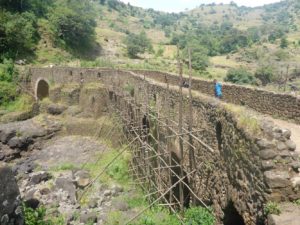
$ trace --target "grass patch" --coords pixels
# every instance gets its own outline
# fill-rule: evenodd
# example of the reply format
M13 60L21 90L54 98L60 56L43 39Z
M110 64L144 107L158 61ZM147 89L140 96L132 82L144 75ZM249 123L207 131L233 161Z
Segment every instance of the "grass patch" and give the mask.
M114 68L116 67L115 63L108 59L104 59L100 58L98 59L97 59L93 61L81 61L81 62L80 66L83 67L99 67Z
M269 202L265 205L264 210L265 214L267 215L272 214L276 215L280 215L281 211L281 210L278 204L274 202Z
M114 163L109 166L106 171L100 178L100 182L103 183L108 183L108 184L117 182L118 183L125 187L129 185L130 177L128 172L129 168L129 161L131 157L130 153L129 152L125 152L119 157L114 161ZM85 165L85 169L89 170L91 174L92 177L96 177L99 173L101 171L119 154L120 149L122 149L122 147L119 149L112 149L109 151L94 157L99 160L95 161L97 162L92 162Z
M58 166L56 166L50 169L52 171L56 172L61 171L72 170L76 168L77 167L73 164L69 163L64 163Z
M295 204L299 206L300 206L300 199L297 200L293 202L295 203Z
M235 115L237 116L237 120L238 126L243 128L252 133L257 135L261 134L261 129L259 123L259 121L252 115L243 108L242 107L231 104L226 104L225 107L225 109L231 112Z
M30 111L34 102L33 98L31 96L27 95L24 94L19 97L14 101L9 103L2 107L6 110L10 112L14 112L18 111L22 112L23 111Z

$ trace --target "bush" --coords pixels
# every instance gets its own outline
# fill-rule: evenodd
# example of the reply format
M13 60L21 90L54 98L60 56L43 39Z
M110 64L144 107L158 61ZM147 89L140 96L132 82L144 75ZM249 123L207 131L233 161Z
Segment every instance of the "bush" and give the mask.
M216 221L211 209L207 209L202 207L194 207L186 210L185 215L185 221L187 225L214 225Z
M11 12L1 11L0 16L0 56L6 55L6 56L14 58L19 54L27 53L31 51L37 42L36 18L34 14L29 12L20 13L16 13L12 14Z
M63 225L65 224L64 220L62 216L56 218L50 219L46 219L46 208L44 207L40 207L36 209L35 210L29 207L26 207L24 204L23 207L25 220L25 224L28 225Z
M45 221L44 223L44 218L46 214L46 209L42 207L38 208L39 209L34 210L31 208L24 206L24 211L25 221L26 225L46 225Z
M12 82L16 80L18 74L16 69L15 69L13 61L10 59L5 59L4 58L3 63L0 64L0 81Z
M288 42L286 38L284 37L282 38L281 39L280 46L283 50L283 48L287 48L289 43Z
M10 102L16 100L17 96L17 93L16 88L17 90L16 84L5 81L0 81L0 105L3 106L7 105Z
M278 215L282 212L281 211L278 204L274 202L269 202L265 205L264 210L265 214L267 215L271 214Z
M95 14L90 1L86 0L82 1L76 0L70 1L59 1L56 6L49 14L49 18L56 41L57 40L67 48L77 52L86 51L90 50L93 45L95 41L95 26L96 28Z
M242 68L234 69L230 69L227 73L226 77L225 77L224 81L233 83L238 84L253 84L255 83L255 79L251 73L246 70L248 69L240 67Z
M261 67L257 69L255 73L255 77L261 81L263 86L264 86L271 82L274 78L274 74L272 68L267 66L263 66L265 67Z
M141 33L137 35L132 33L128 35L125 42L127 46L127 52L129 57L132 58L136 58L138 54L142 54L146 52L148 49L148 51L152 51L153 49L150 39L148 39L145 32L141 32Z

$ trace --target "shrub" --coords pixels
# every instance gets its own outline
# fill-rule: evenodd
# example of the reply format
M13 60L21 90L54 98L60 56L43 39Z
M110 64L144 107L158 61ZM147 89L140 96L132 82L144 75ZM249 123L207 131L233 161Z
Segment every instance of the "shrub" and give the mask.
M18 55L26 53L31 51L37 42L38 37L36 27L36 18L34 14L30 12L18 13L13 13L1 10L0 17L0 37L1 35L0 42L0 55L4 55L15 58Z
M52 31L54 34L56 40L67 48L77 52L86 52L92 48L95 41L95 29L96 25L95 16L95 12L89 0L74 0L72 1L58 1L56 5L49 14L49 20L51 24Z
M200 225L198 224L205 225L214 225L215 223L215 218L213 214L211 209L207 209L202 207L194 207L187 209L185 213L185 220L186 224L191 225Z
M264 211L266 215L273 214L278 215L282 212L281 211L278 204L274 202L269 202L265 205L264 210Z
M153 49L150 39L149 40L145 32L141 32L140 34L132 34L134 33L129 34L125 41L125 42L127 46L127 50L128 56L132 58L136 58L138 54L142 54L146 52L148 49L148 51L152 51Z
M0 64L0 81L12 82L13 81L16 79L17 75L18 74L16 69L15 69L13 61L10 59L5 59L4 58L3 63Z
M271 82L274 78L274 74L272 68L268 66L264 66L259 68L258 68L255 73L255 77L261 81L264 86Z
M35 210L29 207L26 207L25 204L23 208L24 210L25 221L26 225L46 225L44 218L46 214L46 209L42 207L39 208Z
M282 39L281 37L280 47L283 48L287 48L288 46L288 42L286 38L284 36Z
M13 83L12 83L5 81L0 81L0 104L1 106L6 105L10 102L15 100L17 97L17 93L16 89L17 89L16 85Z
M227 73L226 77L225 77L224 81L233 83L238 84L253 84L255 83L255 79L251 73L246 70L248 69L240 67L242 68L234 69L230 69Z
M46 208L44 207L40 207L36 209L35 210L31 208L24 205L23 204L23 208L25 220L25 224L28 225L64 225L65 223L64 218L61 216L54 218L46 218Z

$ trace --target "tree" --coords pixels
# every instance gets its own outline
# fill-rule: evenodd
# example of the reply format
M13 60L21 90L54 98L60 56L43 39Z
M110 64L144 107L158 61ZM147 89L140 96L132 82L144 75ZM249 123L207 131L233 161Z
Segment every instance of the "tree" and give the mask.
M233 83L238 84L253 84L255 83L255 79L253 76L246 68L241 67L237 69L230 69L227 73L226 77L225 77L224 81Z
M149 40L145 32L142 32L139 34L130 33L127 37L125 41L125 43L127 46L127 52L129 57L132 58L137 58L137 55L145 53L147 50L150 51L153 49L150 39Z
M283 37L281 38L280 47L283 49L288 47L288 42L286 38L287 37Z
M95 17L95 13L89 0L71 0L69 1L63 1L59 2L49 15L52 28L56 40L57 40L68 49L79 52L86 51L90 50L93 45L95 41L95 30L96 24Z
M37 42L38 35L37 34L36 22L36 18L33 14L29 12L19 13L13 13L6 11L2 11L0 14L0 58L6 57L13 58L20 54L30 52L33 48Z
M274 74L273 69L269 66L263 66L259 68L258 68L255 73L255 77L261 81L263 86L264 86L271 82L274 78Z

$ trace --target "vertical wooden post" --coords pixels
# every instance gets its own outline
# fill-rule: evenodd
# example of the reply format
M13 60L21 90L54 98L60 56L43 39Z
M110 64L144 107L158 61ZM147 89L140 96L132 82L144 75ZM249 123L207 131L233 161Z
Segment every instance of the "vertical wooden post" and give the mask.
M189 57L189 107L188 122L189 140L190 145L189 146L189 157L190 171L193 171L195 168L196 163L195 162L195 155L193 147L193 138L191 134L193 126L193 109L192 104L193 100L192 95L192 61L191 50L189 47L188 51ZM191 178L190 183L192 190L194 188L193 181ZM195 203L195 199L193 195L192 201Z
M169 121L171 114L171 106L170 102L169 93L170 89L168 80L166 76L165 75L165 80L167 87L167 92L165 97L167 109L167 113L166 122L167 128L166 126L167 131L167 135L170 136L171 134L171 130L169 126ZM168 137L167 142L167 151L169 154L169 167L170 165L169 172L169 186L170 188L173 184L172 183L172 154L170 146L170 140ZM174 188L170 189L169 202L171 205L173 202L173 189Z
M159 103L159 99L157 95L156 94L156 99L155 106L157 114L156 121L156 131L158 143L157 146L157 154L160 155L162 153L160 145L160 128L159 124L160 124L159 120L160 116L160 111L159 107L160 107ZM162 190L162 186L161 171L161 162L160 157L157 157L158 177L157 181L158 183L158 190Z
M182 65L179 54L179 49L177 46L177 55L179 74L179 89L180 93L179 106L179 122L178 124L179 134L182 134L183 132L183 108L183 95L182 91L183 77ZM182 136L179 136L179 145L180 151L179 155L180 165L180 178L183 178L183 143ZM184 209L184 200L183 183L181 182L179 183L180 195L180 209L182 213Z

